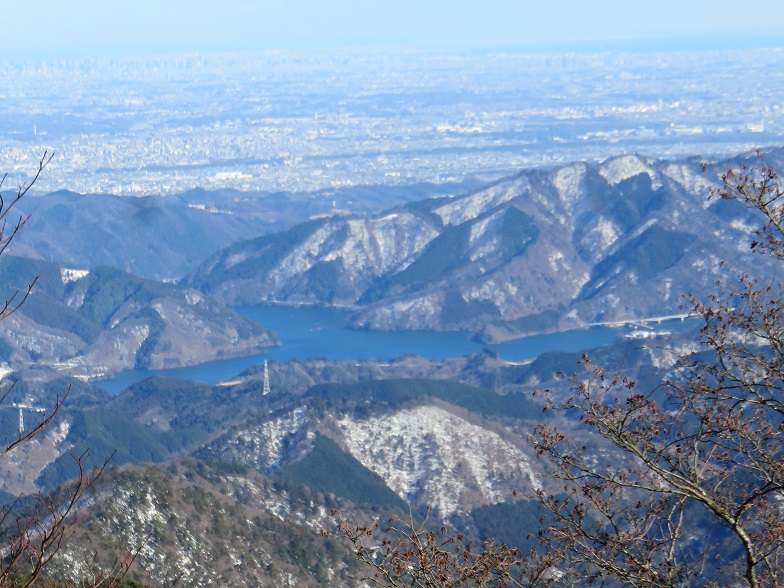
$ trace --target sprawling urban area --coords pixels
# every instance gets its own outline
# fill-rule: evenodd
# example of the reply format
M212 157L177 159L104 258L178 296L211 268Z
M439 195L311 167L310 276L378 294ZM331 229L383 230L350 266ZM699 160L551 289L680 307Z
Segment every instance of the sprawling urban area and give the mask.
M23 182L45 150L57 152L52 168L35 187L41 192L67 189L82 193L129 195L173 194L193 188L231 188L249 191L311 191L339 186L461 181L467 177L493 178L525 168L576 160L596 161L624 151L662 157L692 154L729 154L780 141L784 128L784 74L780 71L784 50L758 50L688 53L553 53L477 52L459 55L433 52L352 49L339 51L274 51L251 54L123 58L70 58L0 63L0 169Z

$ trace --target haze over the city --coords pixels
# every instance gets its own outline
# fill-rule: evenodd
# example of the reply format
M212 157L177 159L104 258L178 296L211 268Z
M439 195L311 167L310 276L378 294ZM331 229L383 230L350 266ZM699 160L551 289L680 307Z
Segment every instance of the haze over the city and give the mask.
M750 0L740 5L729 0L705 0L645 2L604 0L600 2L491 0L483 2L471 0L446 0L382 2L377 0L296 0L291 2L232 0L221 2L171 0L163 3L149 0L119 3L82 0L66 3L49 0L34 3L2 1L4 52L79 53L139 53L251 49L401 45L438 48L509 44L547 45L590 41L642 43L660 48L709 45L719 48L780 44L784 21L784 10L777 0Z

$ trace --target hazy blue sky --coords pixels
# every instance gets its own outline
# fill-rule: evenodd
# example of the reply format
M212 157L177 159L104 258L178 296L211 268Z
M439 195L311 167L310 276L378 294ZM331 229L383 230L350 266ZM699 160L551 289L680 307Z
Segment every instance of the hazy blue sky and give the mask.
M109 0L0 0L4 51L68 51L101 50L141 52L245 48L277 48L358 45L481 45L503 43L529 44L599 40L652 39L676 39L680 41L720 40L724 46L761 38L763 44L784 45L784 0L555 0L361 0L124 0L120 2Z

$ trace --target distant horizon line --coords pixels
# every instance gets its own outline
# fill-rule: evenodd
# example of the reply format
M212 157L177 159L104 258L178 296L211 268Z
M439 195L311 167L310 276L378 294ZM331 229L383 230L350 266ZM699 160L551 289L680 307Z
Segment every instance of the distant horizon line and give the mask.
M95 47L61 48L6 49L0 62L42 62L75 59L117 59L162 58L183 55L210 55L277 52L306 53L322 51L332 52L368 50L383 52L401 50L456 54L463 53L592 53L645 54L784 49L784 36L770 34L729 37L725 35L694 37L672 36L641 38L585 39L541 41L517 41L505 40L462 42L451 41L433 42L368 43L359 41L340 43L294 43L286 45L244 44L216 44L171 46L165 45L142 47Z

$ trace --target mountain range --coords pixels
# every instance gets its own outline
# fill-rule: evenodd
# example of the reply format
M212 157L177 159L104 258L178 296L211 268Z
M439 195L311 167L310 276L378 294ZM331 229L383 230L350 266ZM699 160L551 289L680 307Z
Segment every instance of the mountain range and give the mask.
M269 374L277 391L264 397L262 372L251 370L226 387L161 377L150 378L115 396L75 381L67 404L46 432L14 453L3 474L3 486L16 492L65 488L76 467L71 456L91 452L90 467L113 455L111 464L78 512L83 524L53 565L67 575L81 569L74 563L93 558L107 567L116 553L139 546L135 575L167 586L179 574L189 586L236 585L350 586L358 568L344 545L318 537L321 530L335 530L334 511L359 523L406 513L410 503L418 518L432 505L433 525L452 524L478 539L487 534L524 547L540 516L529 498L537 488L554 489L543 463L537 459L525 436L534 424L550 418L531 394L535 382L559 390L553 369L574 365L577 354L550 353L526 365L510 365L490 352L436 363L409 356L390 363L305 361L270 364ZM630 355L631 341L596 351L596 361L612 361L626 355L631 374L650 366L652 351ZM18 392L35 396L46 406L54 389L63 389L68 382L28 383ZM14 427L15 414L0 410L0 427L4 432ZM580 426L564 422L565 430L579 434Z
M114 396L83 380L129 367L159 368L257 352L278 342L274 334L234 313L229 305L271 302L351 308L351 324L357 328L468 330L487 342L600 322L629 321L684 313L682 292L704 297L716 288L716 280L751 263L766 271L747 243L756 219L740 205L707 197L725 164L703 165L697 158L670 162L628 154L596 164L577 163L523 172L469 192L404 202L382 212L350 213L330 205L324 214L213 252L178 283L161 282L90 262L62 265L40 259L1 256L0 279L7 300L38 277L33 292L0 332L0 359L15 370L7 401L51 408L66 393L66 401L47 430L9 455L0 470L3 496L64 491L76 472L72 455L91 455L87 468L111 458L111 465L79 507L80 528L51 565L65 577L111 566L117 553L137 553L131 576L165 586L179 580L189 586L352 586L359 569L345 546L318 533L335 525L334 511L355 521L382 521L397 513L421 518L432 507L431 524L457 527L477 542L485 535L526 549L541 517L530 498L539 488L553 494L561 490L527 439L534 425L553 418L567 437L589 447L589 458L622 465L612 447L586 435L587 427L567 414L551 415L533 391L547 388L558 399L571 393L558 371L574 371L581 353L546 353L527 363L509 363L491 351L435 362L409 355L390 362L305 360L258 365L219 386L155 375ZM594 364L623 369L641 390L654 390L668 374L667 349L693 350L697 329L688 327L645 347L629 338L590 352ZM66 201L78 207L80 198L62 194L41 209L43 215L66 214ZM0 410L0 433L13 438L18 421L18 409ZM168 247L166 239L188 231L180 227L164 238L155 230L143 234L150 252ZM764 157L775 166L784 160L784 150L767 150ZM116 243L130 243L131 234L121 225ZM111 203L144 211L144 203ZM173 260L196 243L185 242Z
M282 231L314 217L347 214L372 214L397 204L439 195L459 193L478 183L474 181L461 184L420 184L408 186L358 186L308 193L262 193L231 190L192 190L176 196L132 198L101 194L80 194L64 190L39 197L28 196L18 204L22 216L31 216L25 228L15 239L10 250L14 255L46 260L81 269L110 266L147 278L170 281L181 278L214 252L237 241Z
M230 305L274 302L347 307L354 312L348 322L355 328L390 330L472 330L481 341L496 342L528 334L580 327L595 323L638 320L684 313L682 293L705 297L733 265L740 267L749 262L748 229L755 221L740 204L708 198L710 187L717 185L727 162L704 166L698 158L670 161L625 154L594 165L579 162L550 169L527 170L461 196L431 198L400 206L376 215L325 218L296 226L284 232L236 243L214 254L182 282ZM783 157L782 150L769 150L764 156L773 165ZM735 158L733 166L748 160L751 156ZM730 265L719 268L721 259Z

